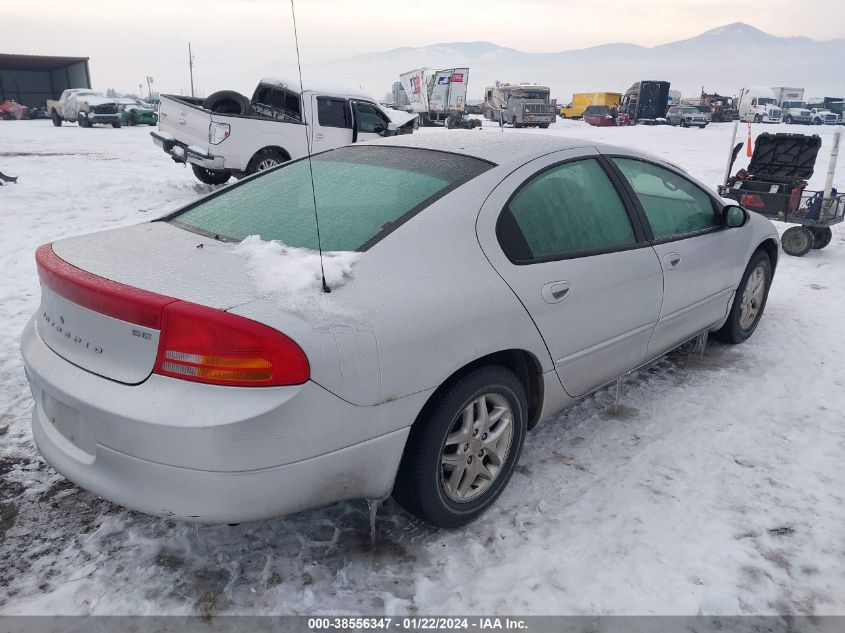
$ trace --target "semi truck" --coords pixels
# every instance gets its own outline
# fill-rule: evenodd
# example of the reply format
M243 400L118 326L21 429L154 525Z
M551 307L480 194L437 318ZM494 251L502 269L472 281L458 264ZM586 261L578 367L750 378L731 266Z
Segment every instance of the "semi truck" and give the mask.
M778 103L774 92L771 88L763 86L751 86L741 89L737 108L741 119L751 122L760 123L782 123L782 111Z
M581 118L586 108L591 105L612 107L613 106L619 106L622 97L622 93L608 92L585 92L583 93L573 93L571 102L565 106L560 107L558 115L562 118L577 119Z
M444 126L450 115L462 116L465 107L469 74L469 67L438 70L434 71L428 68L421 68L409 71L400 75L400 83L409 103L402 108L419 115L422 124L426 126Z
M812 124L813 118L810 109L804 99L804 88L778 87L773 87L772 89L775 95L776 102L780 107L782 111L782 121L788 124Z
M485 88L485 100L483 106L483 114L487 119L504 124L511 124L514 128L527 127L537 127L546 128L556 120L557 112L556 100L550 98L550 87L526 82L514 84L497 82L496 85Z
M619 110L620 114L624 114L631 124L641 123L652 124L665 122L665 115L668 108L670 83L666 81L652 80L645 80L634 83L624 94Z

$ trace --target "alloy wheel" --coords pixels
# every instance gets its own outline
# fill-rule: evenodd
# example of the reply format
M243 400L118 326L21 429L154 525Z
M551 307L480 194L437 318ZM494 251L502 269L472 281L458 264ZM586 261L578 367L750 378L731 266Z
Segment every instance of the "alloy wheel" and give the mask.
M509 403L502 395L487 392L470 402L455 419L446 438L441 454L441 487L448 498L459 503L468 502L485 493L497 478L507 460L514 436L513 412Z
M755 322L759 314L763 301L765 293L766 273L763 266L757 266L748 278L743 292L740 309L739 325L744 330L748 330Z

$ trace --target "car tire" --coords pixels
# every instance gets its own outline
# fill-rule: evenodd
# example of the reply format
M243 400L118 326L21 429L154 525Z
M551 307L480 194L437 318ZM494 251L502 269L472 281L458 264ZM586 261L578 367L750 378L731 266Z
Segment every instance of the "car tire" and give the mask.
M823 123L823 122L820 118L816 118L813 122L814 125L822 125Z
M761 121L762 120L760 115L758 114L756 115L754 115L753 122L756 123L760 123Z
M55 127L59 127L62 125L63 121L59 115L54 111L51 116L52 122Z
M830 227L807 227L812 234L814 239L812 248L820 250L826 247L832 241L832 231Z
M688 123L683 119L681 119L679 123L680 127L684 127L684 128L688 127Z
M245 172L249 175L275 167L289 160L277 151L269 149L263 149L256 153L249 162Z
M802 226L794 226L784 232L781 237L781 244L785 253L792 256L801 257L810 251L814 246L814 235L809 228Z
M111 124L113 128L121 128L122 125L120 121L113 121Z
M214 185L221 185L226 183L231 177L231 172L223 170L210 170L197 165L191 165L194 174L196 178L205 184Z
M428 403L411 429L393 489L393 497L405 509L421 519L441 528L456 528L471 522L489 508L507 485L519 459L527 428L527 401L523 385L512 371L502 366L492 365L476 368L446 387ZM497 435L493 446L485 446L487 433ZM499 417L491 421L489 414L496 411Z
M713 335L716 339L731 344L738 344L743 342L751 336L756 328L764 311L772 278L772 265L768 255L763 250L758 250L752 256L739 284L726 323Z
M202 106L204 109L223 114L241 115L245 115L249 113L251 109L251 104L249 99L236 91L226 90L213 93L204 99Z
M788 124L792 124L792 117L790 116L786 116L784 119L784 123Z

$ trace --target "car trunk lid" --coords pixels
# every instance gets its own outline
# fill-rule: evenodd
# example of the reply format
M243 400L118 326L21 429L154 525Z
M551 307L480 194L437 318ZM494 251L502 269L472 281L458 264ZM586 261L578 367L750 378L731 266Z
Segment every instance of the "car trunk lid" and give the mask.
M93 373L125 384L139 384L149 376L156 363L164 307L178 300L223 310L255 300L257 296L249 284L244 284L246 260L232 252L232 246L182 230L161 221L59 241L39 248L37 258L42 294L37 323L39 335L53 351L70 362Z

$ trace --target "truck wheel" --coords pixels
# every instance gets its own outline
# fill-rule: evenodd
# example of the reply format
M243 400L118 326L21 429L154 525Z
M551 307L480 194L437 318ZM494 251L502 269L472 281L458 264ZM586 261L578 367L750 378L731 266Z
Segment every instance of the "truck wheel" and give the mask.
M688 124L686 120L685 119L681 119L679 124L681 128L682 127L688 127Z
M543 124L539 124L539 126L538 127L542 129L547 129L549 126L548 122Z
M250 100L242 94L229 90L224 90L210 94L203 102L203 108L215 112L223 114L243 115L248 114L251 108Z
M218 185L225 184L230 179L231 175L230 171L220 170L212 170L201 167L197 165L191 165L193 172L197 179L206 184L213 185Z
M784 118L784 123L788 124L792 124L792 117L788 115Z
M799 257L804 255L814 247L814 235L807 227L801 226L795 226L785 231L781 237L781 244L786 254Z
M754 123L760 123L761 121L761 116L758 114L757 113L754 117Z
M84 115L85 114L80 114L78 117L77 122L79 126L80 127L84 128L91 127L90 123Z
M53 111L51 117L54 126L59 127L62 125L63 121L55 111Z
M245 172L249 175L275 167L289 160L277 151L269 149L264 149L256 153L250 161Z
M814 241L813 244L813 249L823 249L832 241L832 231L830 227L808 227L809 231L813 234Z

